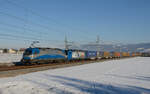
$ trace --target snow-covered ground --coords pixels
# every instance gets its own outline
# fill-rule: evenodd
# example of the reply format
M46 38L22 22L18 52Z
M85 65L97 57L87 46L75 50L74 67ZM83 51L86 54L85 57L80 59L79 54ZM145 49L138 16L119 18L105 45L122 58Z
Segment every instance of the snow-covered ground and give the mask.
M6 78L1 78L0 81L0 94L150 94L150 58L146 57L138 57L134 58L118 60L106 61L102 63L95 63L77 66L57 69L38 72L22 75L16 77Z
M6 63L19 62L21 60L22 56L22 54L11 54L5 53L7 54L0 54L0 63Z

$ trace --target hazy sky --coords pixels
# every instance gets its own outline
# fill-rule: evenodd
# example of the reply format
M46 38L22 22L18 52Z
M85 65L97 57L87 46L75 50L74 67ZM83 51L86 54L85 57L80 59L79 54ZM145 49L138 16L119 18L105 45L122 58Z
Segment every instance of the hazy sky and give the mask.
M101 40L110 42L113 41L124 43L132 43L149 42L150 40L150 0L0 0L0 47L26 47L30 45L31 41L35 40L39 40L42 46L47 46L62 45L64 40L65 34L70 41L74 41L80 43L84 43L91 42L96 40L96 36L99 35Z

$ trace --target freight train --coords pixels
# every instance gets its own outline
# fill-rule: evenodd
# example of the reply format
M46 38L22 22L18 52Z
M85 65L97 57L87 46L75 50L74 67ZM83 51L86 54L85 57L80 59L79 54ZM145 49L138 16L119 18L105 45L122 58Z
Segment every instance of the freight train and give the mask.
M138 56L142 55L140 53L136 53L122 52L108 52L96 51L80 50L72 50L74 49L65 50L57 48L41 48L37 47L35 48L27 48L24 53L21 62L26 63L38 63L51 62L66 61L83 60L88 60L105 59L114 58L129 57L134 56Z

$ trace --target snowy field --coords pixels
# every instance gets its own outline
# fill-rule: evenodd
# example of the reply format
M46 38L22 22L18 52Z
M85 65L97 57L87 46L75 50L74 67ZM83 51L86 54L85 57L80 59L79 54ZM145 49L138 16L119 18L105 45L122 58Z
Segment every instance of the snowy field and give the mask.
M106 61L102 63L95 63L77 66L57 69L38 72L22 75L16 77L6 78L0 78L0 94L150 94L150 58L146 57L137 57L135 58L126 59L118 60Z
M5 53L7 54L0 54L0 63L6 63L19 62L21 60L22 56L22 54L11 54Z

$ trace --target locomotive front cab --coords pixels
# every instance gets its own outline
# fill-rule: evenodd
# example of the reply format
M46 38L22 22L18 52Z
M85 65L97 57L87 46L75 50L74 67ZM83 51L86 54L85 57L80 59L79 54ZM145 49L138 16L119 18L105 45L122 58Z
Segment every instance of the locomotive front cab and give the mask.
M39 54L39 49L37 48L27 48L24 53L23 56L22 62L28 62L32 61L37 54Z

